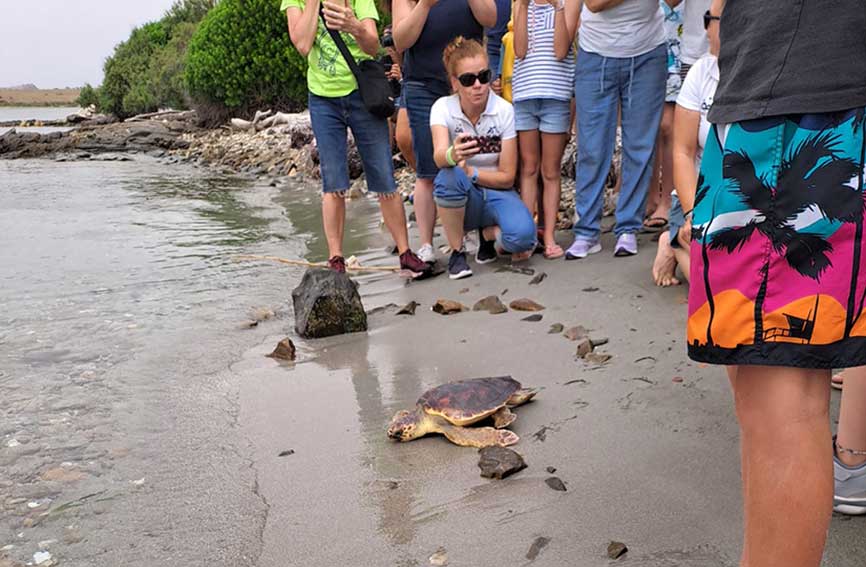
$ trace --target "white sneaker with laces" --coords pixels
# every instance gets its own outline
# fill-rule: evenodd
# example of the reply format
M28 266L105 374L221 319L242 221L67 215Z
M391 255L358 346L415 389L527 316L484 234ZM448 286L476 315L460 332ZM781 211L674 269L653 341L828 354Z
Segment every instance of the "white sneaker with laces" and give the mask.
M417 252L417 256L423 261L429 263L435 262L436 259L434 250L432 245L428 243L429 244L424 244L419 248Z

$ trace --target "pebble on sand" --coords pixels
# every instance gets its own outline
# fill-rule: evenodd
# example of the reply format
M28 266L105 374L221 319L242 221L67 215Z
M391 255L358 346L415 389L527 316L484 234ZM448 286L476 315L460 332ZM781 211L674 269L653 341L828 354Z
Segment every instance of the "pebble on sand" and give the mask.
M480 451L480 459L478 465L481 470L481 476L487 478L503 479L510 475L525 469L527 466L521 455L510 449L498 446L483 447Z
M271 354L267 355L268 357L280 360L293 361L296 359L296 349L294 344L288 337L279 342L275 349Z
M550 327L548 334L560 334L564 330L564 326L560 323L555 323L550 326Z
M564 483L559 477L552 476L546 479L545 478L545 483L552 489L558 491L566 492L567 489Z
M494 295L486 297L478 301L473 307L473 311L487 311L491 314L500 314L508 312L508 308L503 304L499 297Z
M533 312L545 310L544 306L530 299L526 298L520 298L522 299L517 299L511 302L509 305L512 309L519 311L524 311Z
M438 299L432 308L433 312L443 315L448 315L468 310L464 305L459 302L446 299Z
M572 327L566 330L564 334L565 338L569 340L575 341L579 339L584 338L588 336L588 331L584 327L579 325L579 326Z
M607 551L609 559L618 559L624 555L628 552L628 548L625 544L620 542L612 541L608 546Z
M411 301L403 307L397 311L396 315L407 315L414 316L416 309L419 305L416 301Z

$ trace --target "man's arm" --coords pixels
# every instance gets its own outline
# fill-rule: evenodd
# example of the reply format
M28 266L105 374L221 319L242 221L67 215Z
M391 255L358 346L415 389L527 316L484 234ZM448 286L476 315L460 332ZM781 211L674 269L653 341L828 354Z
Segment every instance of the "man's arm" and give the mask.
M306 57L311 50L316 38L318 24L319 0L306 0L304 9L293 7L287 9L288 30L292 43L302 56Z
M325 1L323 5L326 24L328 28L337 31L349 33L353 36L363 52L369 55L374 56L378 54L379 46L378 32L376 28L376 22L371 17L358 20L351 6Z
M492 27L496 24L497 14L497 9L494 0L468 0L470 9L477 21L484 27Z
M621 4L625 0L585 0L585 4L589 11L595 13L603 11L612 8Z

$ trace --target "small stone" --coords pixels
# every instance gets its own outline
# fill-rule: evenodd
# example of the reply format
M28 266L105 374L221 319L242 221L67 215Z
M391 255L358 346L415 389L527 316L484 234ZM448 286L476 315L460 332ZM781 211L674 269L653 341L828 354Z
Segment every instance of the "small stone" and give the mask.
M591 293L600 291L601 290L597 287L587 287L582 289L583 292Z
M672 381L675 383L683 383L684 381L683 377L677 376L678 377L674 377Z
M584 358L591 353L593 349L591 341L585 337L578 341L576 352L576 356L580 358Z
M543 282L546 278L547 276L546 272L542 272L534 277L529 283L529 285L538 285Z
M473 307L473 311L487 311L491 314L499 314L506 313L508 309L497 296L488 296L477 302Z
M564 483L559 477L552 476L546 479L545 478L545 483L553 490L565 492L567 489Z
M449 315L455 313L459 313L468 309L465 306L456 301L445 299L438 299L432 308L433 312L443 315Z
M446 550L444 548L440 548L433 554L429 558L429 564L438 567L444 567L448 565L448 558Z
M546 470L549 474L553 474L555 473L557 469L556 468L552 466L548 466L547 468L546 466Z
M551 539L543 536L535 539L526 555L526 559L532 561L536 559L540 553L542 549L546 547L550 543Z
M396 315L407 315L414 316L416 309L420 304L414 301L410 301L409 303L397 311Z
M521 455L510 449L504 447L494 446L482 448L479 452L480 458L478 465L481 470L481 476L487 478L503 479L510 475L520 471L527 467L525 462Z
M294 361L296 358L296 349L294 344L288 337L279 342L277 346L273 352L267 356L275 359L289 361Z
M465 294L470 292L470 289L468 288L463 288L457 293L461 294Z
M597 365L602 365L608 362L613 358L611 354L605 353L599 353L591 352L584 357L585 361L590 364Z
M590 338L591 342L593 346L593 348L597 348L597 347L606 345L610 342L608 338Z
M52 557L51 553L44 551L40 551L33 554L33 560L36 565L43 565L51 561Z
M620 542L612 541L608 546L607 551L609 559L618 559L628 552L628 548L625 544Z
M540 311L545 309L545 307L530 299L526 298L522 298L513 301L508 305L513 309L519 311L526 311L531 312Z
M564 330L564 326L563 325L559 323L551 324L548 334L560 334Z
M7 448L15 448L21 445L19 441L15 439L10 439L6 444Z
M565 331L564 336L571 341L575 341L579 339L584 338L588 336L588 331L582 326L576 326L569 329Z
M42 473L41 479L45 481L60 482L75 482L81 480L86 477L84 473L75 469L61 466L49 469Z
M539 322L543 319L543 315L539 314L533 314L522 319L522 321L531 322Z
M285 457L290 456L295 454L295 451L292 449L288 449L290 450L285 450L279 453L277 457Z

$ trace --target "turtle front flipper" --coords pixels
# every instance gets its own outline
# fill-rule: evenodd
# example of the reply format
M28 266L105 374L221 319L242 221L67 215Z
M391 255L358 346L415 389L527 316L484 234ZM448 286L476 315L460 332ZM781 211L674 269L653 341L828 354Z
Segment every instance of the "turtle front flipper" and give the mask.
M506 403L508 407L516 407L524 404L528 402L538 393L538 389L528 388L522 388L511 395L511 396Z
M515 444L519 441L519 437L511 431L505 430L500 430L490 427L473 428L461 427L442 422L437 422L436 427L438 432L447 437L451 442L461 446L477 447L480 448L491 446L506 446Z
M504 406L498 410L491 416L493 420L495 429L501 429L507 427L516 420L517 416L513 413L505 406Z

